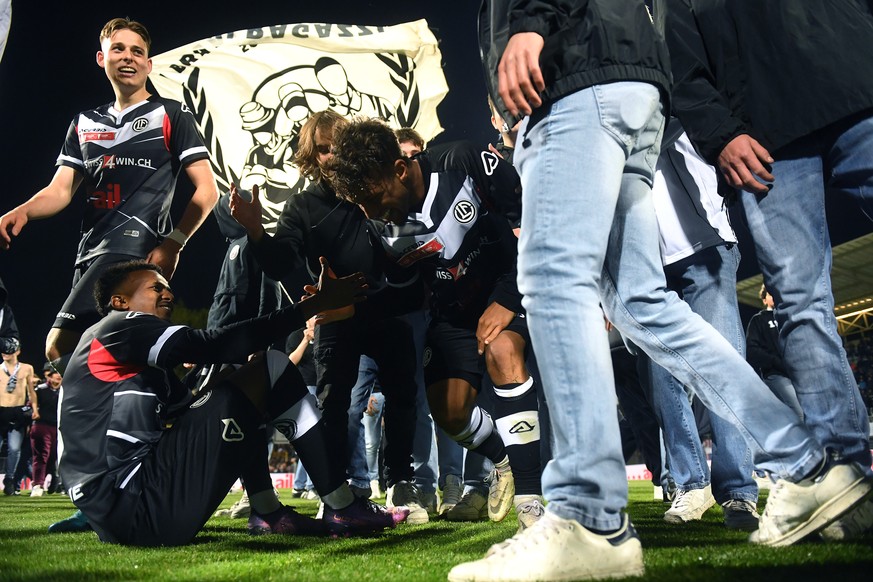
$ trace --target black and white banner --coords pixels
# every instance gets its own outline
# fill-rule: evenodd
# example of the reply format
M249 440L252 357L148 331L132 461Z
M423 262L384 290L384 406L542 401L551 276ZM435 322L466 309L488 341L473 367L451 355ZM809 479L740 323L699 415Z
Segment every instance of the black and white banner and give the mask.
M442 131L435 108L448 92L437 42L424 19L418 21L385 27L311 23L287 24L237 31L202 40L153 57L153 69L150 80L161 96L178 100L190 108L207 143L220 189L227 189L233 181L248 190L257 183L263 195L265 228L272 233L285 200L306 185L292 163L300 127L312 113L330 108L347 117L359 115L385 118L392 127L414 127L427 141Z

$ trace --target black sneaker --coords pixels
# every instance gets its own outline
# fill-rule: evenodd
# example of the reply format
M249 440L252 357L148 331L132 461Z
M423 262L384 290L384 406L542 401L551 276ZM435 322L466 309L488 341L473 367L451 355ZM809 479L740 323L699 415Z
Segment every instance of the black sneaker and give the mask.
M249 517L247 526L249 534L254 535L283 534L288 535L328 536L331 532L326 523L300 514L286 506L282 506L277 510L264 516L252 509Z
M334 535L345 536L378 532L388 528L393 528L405 520L409 513L408 507L397 507L390 509L372 502L368 499L356 498L350 506L337 510L325 506L323 518Z

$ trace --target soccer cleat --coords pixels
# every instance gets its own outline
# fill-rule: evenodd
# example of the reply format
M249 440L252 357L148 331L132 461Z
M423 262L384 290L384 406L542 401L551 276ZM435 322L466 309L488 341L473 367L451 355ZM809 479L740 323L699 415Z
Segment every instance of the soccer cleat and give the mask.
M675 498L670 508L665 513L663 518L665 522L673 524L682 524L690 521L699 520L706 511L715 504L715 500L712 495L710 486L708 485L704 488L700 489L682 490L678 490Z
M44 495L45 491L43 487L39 485L34 485L32 488L30 496L33 497L40 497Z
M819 534L824 541L829 542L850 540L858 537L873 527L873 496L872 496L839 519L820 531Z
M518 524L518 528L516 533L520 533L532 526L545 514L542 495L515 495L514 502Z
M446 476L442 491L442 499L439 508L439 514L443 515L460 501L463 491L463 485L459 476L450 474Z
M455 566L448 574L449 582L550 581L562 581L639 576L644 573L643 555L639 539L626 514L623 519L623 525L617 532L604 535L594 533L575 521L561 518L551 514L546 514L529 528L507 540L492 547L484 559Z
M515 490L513 474L511 470L508 466L503 470L495 468L491 473L487 481L489 485L488 504L488 515L491 521L499 522L503 520L509 512L513 505L513 501Z
M868 477L854 464L836 464L814 476L794 483L781 479L772 487L757 530L749 538L749 542L776 547L790 545L826 527L862 503L873 491L873 478Z
M325 505L323 514L323 518L333 535L340 536L346 536L379 532L385 529L393 528L405 520L409 512L406 508L399 507L391 509L386 508L367 499L356 498L350 506L340 509L332 509Z
M80 509L78 510L69 517L54 523L47 528L50 533L71 533L88 531L92 529L87 519Z
M446 519L450 521L478 521L488 517L487 501L486 497L476 490L471 488L466 491L457 503L443 514Z
M277 510L269 514L262 515L251 509L247 526L249 535L267 535L272 534L295 535L326 536L331 533L327 524L323 521L299 514L291 508L283 505Z
M721 504L723 510L725 526L730 529L748 531L753 531L758 528L760 516L757 512L756 504L750 500L738 499L731 499Z
M404 507L408 508L409 512L405 522L415 525L428 523L429 519L427 511L420 501L418 489L415 484L407 481L399 481L388 489L386 504L388 508Z

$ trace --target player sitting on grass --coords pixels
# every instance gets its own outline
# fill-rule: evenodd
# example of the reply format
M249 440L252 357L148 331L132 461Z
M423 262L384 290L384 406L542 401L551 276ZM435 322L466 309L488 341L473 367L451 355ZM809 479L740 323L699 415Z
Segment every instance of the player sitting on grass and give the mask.
M264 316L207 332L169 323L175 299L159 267L138 260L108 268L95 285L95 298L104 318L84 333L68 366L59 408L60 470L71 498L103 541L145 546L186 544L199 532L237 478L242 477L248 486L252 509L249 532L320 535L371 532L394 526L407 515L402 509L392 513L366 500L355 499L345 482L342 468L330 463L319 412L297 369L280 352L259 353L246 362L248 356L299 327L311 316L354 303L365 286L363 274L336 279L324 260L318 286L307 286L308 296L297 304ZM265 424L278 429L295 445L327 507L322 521L309 518L281 505L274 495L264 455L267 435ZM172 370L181 363L230 363L208 380L195 398Z

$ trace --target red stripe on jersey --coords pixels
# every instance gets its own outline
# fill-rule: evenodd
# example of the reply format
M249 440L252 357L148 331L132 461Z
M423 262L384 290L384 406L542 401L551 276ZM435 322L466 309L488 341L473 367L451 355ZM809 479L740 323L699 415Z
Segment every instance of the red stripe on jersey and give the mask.
M165 113L163 123L163 134L166 150L170 151L171 124L169 116Z
M98 379L105 382L115 382L128 379L137 375L145 368L141 366L135 366L119 363L95 337L91 344L88 359L88 368L92 375Z

